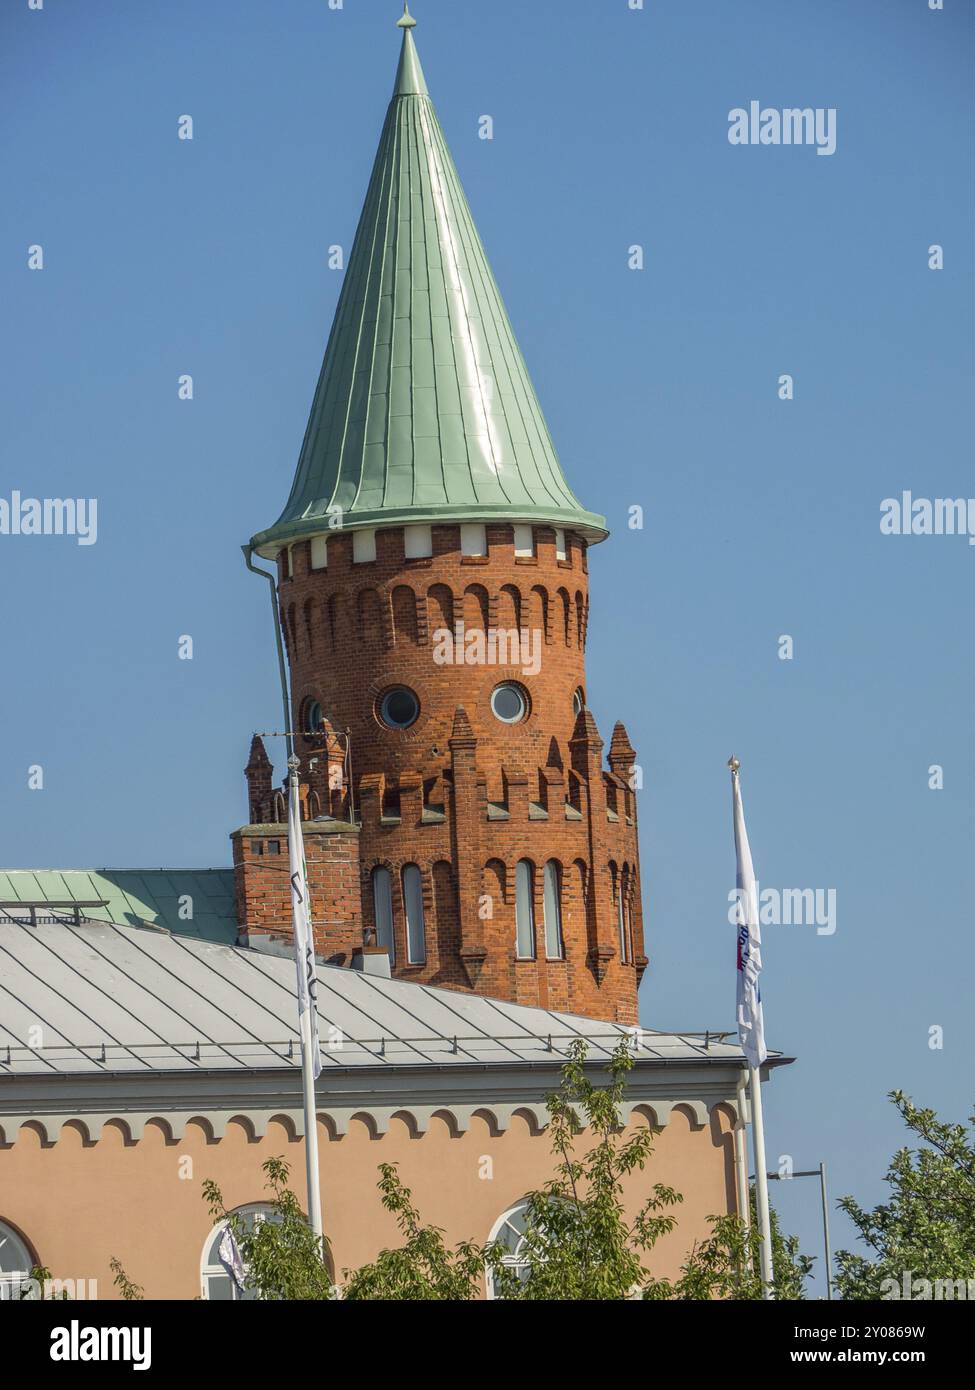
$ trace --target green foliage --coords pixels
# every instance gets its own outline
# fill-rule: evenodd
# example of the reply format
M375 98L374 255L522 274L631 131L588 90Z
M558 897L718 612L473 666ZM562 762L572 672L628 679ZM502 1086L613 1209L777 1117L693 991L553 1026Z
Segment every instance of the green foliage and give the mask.
M885 1178L891 1190L890 1200L867 1211L848 1195L838 1205L852 1219L861 1241L869 1248L869 1256L844 1250L837 1253L837 1289L844 1300L878 1299L891 1292L883 1283L892 1279L900 1290L905 1271L917 1279L953 1280L975 1278L975 1147L972 1128L975 1116L970 1117L968 1125L939 1121L934 1110L917 1108L903 1092L892 1091L889 1096L910 1131L927 1145L919 1149L901 1148L893 1157Z
M356 1272L346 1270L343 1299L355 1301L469 1301L479 1296L485 1269L499 1266L500 1252L466 1241L452 1251L446 1248L441 1229L422 1225L410 1190L403 1185L395 1164L382 1164L379 1187L384 1207L394 1215L405 1242L400 1248L383 1250L375 1261Z
M394 1166L382 1165L380 1187L384 1206L395 1215L405 1242L357 1272L346 1271L345 1298L365 1300L469 1300L478 1296L486 1273L497 1297L512 1301L575 1300L668 1299L761 1299L764 1293L759 1276L759 1241L754 1213L749 1237L736 1215L715 1217L709 1237L693 1249L677 1282L654 1279L642 1262L661 1236L674 1228L677 1219L669 1210L683 1200L672 1188L654 1183L632 1220L627 1217L623 1199L624 1179L644 1169L652 1153L655 1131L645 1128L626 1134L619 1122L627 1075L634 1062L625 1039L609 1062L610 1085L600 1089L586 1076L586 1043L573 1043L559 1092L549 1098L550 1131L556 1163L553 1179L528 1196L516 1265L505 1263L506 1250L498 1243L481 1246L469 1241L449 1251L438 1228L425 1227ZM784 1237L772 1212L773 1267L778 1298L800 1299L813 1260L799 1253L797 1237ZM577 1140L586 1133L591 1141L584 1155L576 1155Z
M119 1292L119 1297L124 1301L142 1301L144 1297L144 1291L142 1287L131 1280L117 1257L113 1257L110 1261L110 1267L114 1276L113 1285Z
M248 1222L242 1213L227 1212L220 1189L214 1181L206 1180L203 1185L204 1196L214 1222L226 1221L234 1233L246 1271L246 1287L257 1291L262 1300L330 1300L333 1296L331 1280L325 1258L328 1244L316 1237L307 1221L296 1196L288 1186L289 1166L283 1158L271 1157L262 1166L270 1196L271 1216L255 1223Z
M586 1044L581 1040L574 1042L563 1070L561 1090L548 1100L553 1151L557 1159L554 1178L527 1198L526 1227L518 1258L522 1268L501 1267L493 1273L496 1296L526 1301L561 1299L609 1300L631 1298L650 1278L641 1261L661 1236L674 1228L677 1219L666 1210L683 1200L672 1188L655 1183L632 1220L627 1219L623 1201L623 1180L636 1170L643 1170L652 1152L655 1132L647 1126L625 1135L619 1119L627 1075L634 1062L625 1038L608 1064L610 1085L600 1090L585 1073ZM596 1141L580 1158L576 1153L576 1140L587 1128Z
M36 1285L41 1289L40 1297L42 1301L69 1301L69 1294L64 1290L55 1293L52 1288L53 1280L50 1269L44 1266L36 1265L31 1268L27 1281L22 1284L18 1297L18 1301L34 1301L34 1290Z
M751 1194L751 1224L748 1230L736 1214L711 1217L712 1228L708 1237L693 1247L676 1281L651 1280L644 1290L644 1298L682 1301L712 1299L755 1301L764 1299L764 1288L760 1276L760 1246L754 1188ZM777 1302L805 1299L805 1282L811 1271L814 1259L799 1252L797 1236L783 1236L776 1211L770 1207L774 1295Z

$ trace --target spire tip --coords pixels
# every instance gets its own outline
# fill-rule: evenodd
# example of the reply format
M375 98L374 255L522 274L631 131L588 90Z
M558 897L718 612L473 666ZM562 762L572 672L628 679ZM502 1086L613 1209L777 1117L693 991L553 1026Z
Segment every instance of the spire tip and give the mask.
M733 754L729 759L727 765L731 771L733 776L738 774L741 765L739 760Z
M397 26L405 30L409 30L416 26L416 20L413 18L408 9L408 0L404 0L404 9L402 17L397 22Z

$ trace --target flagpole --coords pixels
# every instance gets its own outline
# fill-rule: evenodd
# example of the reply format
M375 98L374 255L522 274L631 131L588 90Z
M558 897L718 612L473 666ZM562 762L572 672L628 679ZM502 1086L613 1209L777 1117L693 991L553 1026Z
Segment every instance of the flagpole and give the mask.
M750 1243L751 1221L751 1207L749 1190L746 1127L746 1084L744 1070L737 1081L737 1100L738 1118L734 1133L738 1207L740 1220L742 1221L745 1245L745 1267L750 1273L752 1266Z
M740 762L734 755L727 762L732 775L733 807L737 869L737 907L739 944L738 961L738 1016L739 1034L748 1070L756 1192L756 1211L759 1236L760 1273L766 1299L774 1298L771 1232L761 1088L761 1066L766 1057L762 1004L758 979L761 969L761 945L756 882L741 801L739 778Z
M323 1253L323 1227L321 1202L315 1083L312 1054L312 1021L311 1008L317 1007L313 995L308 1009L299 1009L303 1103L305 1142L307 1201L309 1223L319 1243L319 1252ZM299 806L298 768L300 759L293 755L288 759L289 773L289 808ZM289 811L289 834L291 829L291 819Z
M773 1296L773 1272L767 1170L761 1090L760 1068L749 1066L749 1075L756 1191L756 1202L760 1240L760 1266L762 1282L765 1287L764 1297L770 1300Z
M302 1072L308 1214L310 1225L321 1246L323 1230L320 1184L316 1102L314 1077L310 1063L310 1019L307 1013L302 1015L301 1038Z

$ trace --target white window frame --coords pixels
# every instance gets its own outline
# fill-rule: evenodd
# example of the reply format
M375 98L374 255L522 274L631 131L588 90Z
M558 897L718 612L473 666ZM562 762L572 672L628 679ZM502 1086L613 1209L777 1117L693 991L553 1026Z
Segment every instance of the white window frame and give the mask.
M624 890L625 878L623 870L621 867L617 872L618 926L620 942L621 962L628 963L629 959L627 940L627 915Z
M561 915L561 866L557 860L551 859L545 863L543 871L543 894L544 928L546 959L551 960L563 960L565 955Z
M327 536L322 535L312 537L310 543L310 566L313 571L327 569Z
M406 922L407 958L409 963L417 965L426 963L426 952L422 873L418 865L411 863L403 866L401 881Z
M527 1267L526 1262L518 1258L524 1239L523 1223L519 1225L519 1218L523 1217L528 1208L528 1201L524 1199L511 1206L495 1223L489 1237L488 1244L500 1240L509 1252L502 1257L502 1262L507 1268L517 1270ZM486 1276L486 1294L489 1301L496 1298L490 1268ZM507 1226L514 1239L505 1239Z
M519 960L536 960L535 916L534 901L534 866L531 860L521 858L516 865L515 878L516 954ZM526 952L525 946L530 947Z
M26 1241L15 1229L6 1222L0 1221L0 1301L20 1300L23 1283L31 1278L31 1270L34 1266L34 1258Z
M379 865L372 870L373 909L376 926L376 944L388 951L391 964L395 963L394 917L392 891L392 876L387 866ZM382 882L383 888L378 887Z
M258 1301L256 1294L249 1290L241 1291L233 1278L215 1254L223 1233L229 1222L225 1219L216 1224L209 1233L204 1243L200 1261L201 1300L206 1301ZM237 1208L230 1214L246 1218L253 1217L255 1221L269 1219L275 1215L274 1209L266 1202L247 1204ZM211 1300L209 1293L209 1280L218 1278L229 1280L231 1290L231 1300ZM212 1250L216 1256L212 1263L207 1263L207 1255Z
M567 561L567 551L566 532L564 528L555 528L555 547L556 559L559 561Z

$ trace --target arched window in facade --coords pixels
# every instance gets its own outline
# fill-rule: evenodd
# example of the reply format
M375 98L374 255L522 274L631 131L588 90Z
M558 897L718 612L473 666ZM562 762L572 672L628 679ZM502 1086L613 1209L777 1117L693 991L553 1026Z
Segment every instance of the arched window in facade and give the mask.
M21 1295L21 1284L29 1277L35 1261L25 1242L12 1227L0 1220L0 1300L12 1300L19 1299Z
M392 881L390 871L382 866L373 869L372 880L374 913L377 945L388 950L391 965L395 960L393 921Z
M548 860L544 869L543 899L545 943L546 957L550 959L564 959L564 951L561 918L561 883L560 866L556 860Z
M416 864L409 864L404 867L402 877L404 904L406 916L407 955L410 964L422 964L426 961L424 911L421 872Z
M533 866L529 860L520 860L516 867L516 952L518 957L524 959L533 959L535 955L534 898L534 875Z
M513 1270L520 1280L528 1274L528 1266L523 1257L526 1224L527 1202L521 1201L504 1213L492 1230L489 1242L497 1242L503 1251L502 1262L509 1269ZM490 1272L487 1274L487 1298L492 1299L497 1297Z
M259 1294L253 1289L246 1287L246 1269L242 1266L234 1268L233 1250L229 1238L228 1222L224 1220L217 1224L206 1241L201 1262L201 1295L204 1300L221 1301L259 1301ZM252 1204L238 1209L235 1214L241 1217L244 1225L251 1231L261 1220L279 1219L273 1208L266 1204Z
M626 900L627 875L625 869L621 868L616 873L616 888L618 915L618 929L620 944L620 960L625 963L629 961L627 918L628 914Z

